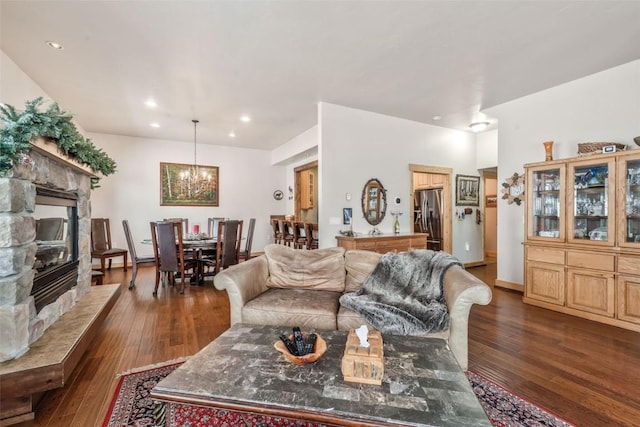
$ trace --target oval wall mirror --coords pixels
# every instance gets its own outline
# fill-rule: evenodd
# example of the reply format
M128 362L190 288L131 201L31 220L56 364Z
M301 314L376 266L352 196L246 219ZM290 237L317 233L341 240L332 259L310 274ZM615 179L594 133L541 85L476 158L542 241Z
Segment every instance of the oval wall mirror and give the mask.
M362 196L362 205L363 215L366 221L371 225L377 225L381 223L386 213L387 204L386 195L386 191L378 179L373 178L373 179L368 180L363 189Z

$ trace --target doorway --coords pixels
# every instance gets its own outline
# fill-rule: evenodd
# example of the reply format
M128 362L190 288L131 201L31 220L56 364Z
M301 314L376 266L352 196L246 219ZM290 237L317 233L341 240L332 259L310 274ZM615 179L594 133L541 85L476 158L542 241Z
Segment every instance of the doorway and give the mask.
M428 249L441 250L451 253L452 249L452 188L451 184L452 178L452 169L448 168L422 165L410 164L409 168L411 177L411 206L412 232L428 232L427 245ZM430 207L429 202L434 208Z
M294 206L295 218L297 221L314 223L318 223L318 161L314 161L297 167L294 170L295 201Z
M484 237L483 241L485 261L489 264L497 262L497 213L498 197L497 168L491 168L482 171L485 204L484 209Z

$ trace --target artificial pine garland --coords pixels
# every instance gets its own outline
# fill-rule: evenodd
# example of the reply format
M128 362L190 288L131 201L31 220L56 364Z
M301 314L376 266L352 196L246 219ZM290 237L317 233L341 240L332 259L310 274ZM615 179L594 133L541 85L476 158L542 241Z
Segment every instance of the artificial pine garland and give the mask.
M94 146L90 139L86 138L79 133L72 121L72 115L61 110L56 102L52 103L45 111L39 111L43 101L42 96L25 103L25 108L24 112L19 112L11 105L0 105L0 120L4 124L0 131L0 176L4 176L19 160L21 156L31 151L32 147L30 141L39 137L45 137L52 138L65 154L81 163L89 166L95 171L105 176L112 174L116 171L116 163L102 150Z

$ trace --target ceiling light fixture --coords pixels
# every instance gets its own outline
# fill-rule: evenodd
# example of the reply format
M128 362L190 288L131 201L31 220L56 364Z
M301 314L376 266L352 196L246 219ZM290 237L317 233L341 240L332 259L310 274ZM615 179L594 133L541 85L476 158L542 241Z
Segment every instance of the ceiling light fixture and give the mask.
M486 121L481 121L483 122L475 122L470 124L469 126L473 132L480 132L486 129L490 124L490 123Z
M436 115L431 118L435 121L438 121L442 119L442 116L440 115Z
M233 131L232 131L227 135L231 138L235 138L236 136L235 132Z
M181 191L186 190L187 195L191 198L201 192L211 188L211 176L204 169L200 175L199 168L197 164L197 125L200 121L193 118L194 128L194 160L193 165L186 168L179 174L182 181Z
M149 99L145 101L145 105L150 108L156 108L157 106L157 104L153 99L149 98Z
M160 124L156 122L152 122L154 123L150 123L149 126L153 128L159 128L160 126Z
M252 120L251 119L248 115L244 115L240 117L240 120L244 123L248 123Z
M46 41L46 45L54 49L59 50L63 50L64 48L62 45L56 42L52 41Z

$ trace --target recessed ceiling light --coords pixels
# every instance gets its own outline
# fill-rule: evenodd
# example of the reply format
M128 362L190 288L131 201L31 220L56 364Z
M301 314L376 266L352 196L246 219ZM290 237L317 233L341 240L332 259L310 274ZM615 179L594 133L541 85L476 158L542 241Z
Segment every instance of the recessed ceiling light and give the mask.
M52 41L46 41L46 44L50 47L54 49L61 50L65 48L60 44L56 42Z
M152 122L154 123L150 123L149 126L153 128L159 128L160 126L160 124L156 122Z
M150 108L154 108L157 107L157 103L152 99L150 98L145 101L145 105Z
M431 118L435 121L441 120L442 118L442 116L440 115L436 115Z
M250 116L246 115L244 115L240 117L240 120L245 123L249 123L251 120Z
M470 124L469 126L473 132L480 132L486 129L490 124L490 123L486 121L481 121L483 122L475 122Z
M232 131L227 135L231 138L235 138L236 136L235 132L233 131Z

